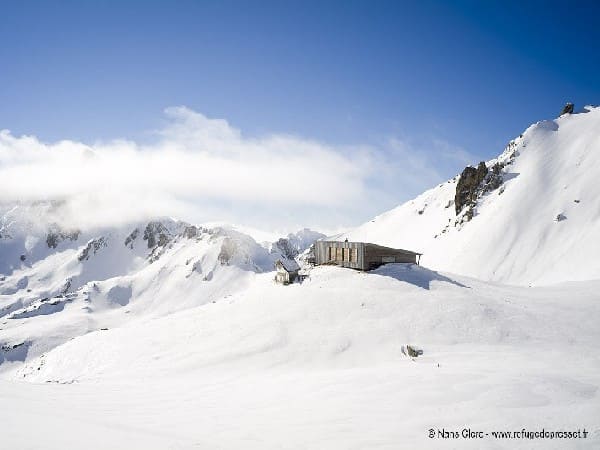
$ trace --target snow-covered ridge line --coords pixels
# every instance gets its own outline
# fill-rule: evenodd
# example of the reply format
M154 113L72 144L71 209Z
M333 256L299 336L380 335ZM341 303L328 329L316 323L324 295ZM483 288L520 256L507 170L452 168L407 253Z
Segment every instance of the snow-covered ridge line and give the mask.
M429 267L489 280L515 284L546 284L574 280L600 279L600 189L600 111L599 107L586 106L579 114L563 114L557 119L537 122L508 144L499 156L486 162L478 177L475 169L466 169L473 178L475 184L464 190L466 207L461 204L457 215L457 191L460 175L336 238L373 242L388 246L416 250L424 253L422 263Z
M70 447L117 448L127 442L141 448L280 448L283 442L292 448L396 448L401 441L408 449L439 445L426 435L429 427L481 430L589 430L588 439L575 441L584 448L600 447L599 406L600 280L571 282L550 286L512 286L430 269L436 264L487 278L522 284L594 277L597 273L598 209L598 116L595 111L532 126L497 158L442 184L353 231L356 239L425 251L422 265L390 264L367 273L327 265L313 268L303 282L282 286L273 281L272 264L277 259L305 257L304 248L322 235L306 229L260 246L248 233L226 227L196 226L168 218L100 230L82 230L16 220L24 209L43 212L44 205L21 205L0 216L0 275L0 382L2 443L20 449L25 435L33 446L61 449ZM479 447L494 444L494 440L469 440ZM419 356L403 351L409 345L423 351ZM456 204L458 183L461 207Z
M18 209L12 208L3 218L4 230L0 243L0 343L4 349L0 358L0 371L3 362L29 359L77 336L106 327L126 324L136 317L157 317L210 302L244 288L256 274L272 271L276 260L295 257L322 234L306 230L282 238L266 247L258 244L250 236L226 227L205 228L169 218L160 218L143 223L98 230L66 230L53 223L44 228L28 226L26 222L9 219L8 215L18 216Z

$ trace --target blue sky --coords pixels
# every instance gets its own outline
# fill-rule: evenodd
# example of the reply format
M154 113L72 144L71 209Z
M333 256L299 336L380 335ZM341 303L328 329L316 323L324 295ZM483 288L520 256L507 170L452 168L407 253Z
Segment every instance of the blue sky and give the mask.
M284 133L342 148L371 145L386 158L396 158L393 142L400 142L405 156L407 151L422 156L420 165L433 165L430 176L409 186L401 186L375 207L387 209L460 170L465 162L494 157L508 141L534 121L555 117L566 100L580 105L600 103L600 2L469 2L463 1L441 2L298 2L22 1L3 3L0 19L0 129L9 129L13 135L34 135L47 143L65 138L88 143L122 137L142 143L156 139L152 130L165 128L164 108L183 105L210 118L223 118L248 138ZM367 210L360 217L365 220L375 211Z

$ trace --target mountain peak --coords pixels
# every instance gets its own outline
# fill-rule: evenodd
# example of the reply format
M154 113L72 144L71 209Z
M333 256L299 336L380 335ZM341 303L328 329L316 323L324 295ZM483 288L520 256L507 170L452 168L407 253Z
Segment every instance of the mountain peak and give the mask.
M508 144L498 157L474 167L469 166L458 176L339 237L366 241L399 248L417 248L424 252L422 263L433 268L495 281L517 284L546 284L572 280L596 279L600 273L600 215L600 185L596 182L600 175L600 108L585 106L583 113L562 115L557 119L537 122Z

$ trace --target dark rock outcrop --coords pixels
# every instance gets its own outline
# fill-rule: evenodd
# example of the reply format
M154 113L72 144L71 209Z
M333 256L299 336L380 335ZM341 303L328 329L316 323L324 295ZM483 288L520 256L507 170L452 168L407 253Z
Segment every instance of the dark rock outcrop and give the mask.
M48 248L56 248L60 242L68 239L74 241L78 239L81 232L78 230L67 231L62 229L59 226L55 225L49 229L47 236L46 241Z
M148 248L152 249L156 246L163 247L170 241L171 237L169 230L160 222L156 221L154 222L149 222L146 227L144 231L143 239L147 242Z
M483 192L489 192L497 189L501 186L503 182L503 178L501 172L505 165L501 163L495 163L490 170L486 176L484 181Z
M567 114L572 114L574 110L574 104L570 102L567 102L563 108L560 114L560 115Z
M465 222L471 220L473 216L473 209L478 199L484 194L498 189L503 183L502 169L505 167L504 163L495 163L489 170L486 165L482 160L476 168L469 166L464 169L460 176L457 184L454 202L456 215L459 215L463 209L467 208L464 218Z
M78 261L88 260L93 253L95 255L100 248L107 247L107 240L103 237L98 238L90 240L85 248L81 252L78 257Z
M466 167L461 174L456 188L455 201L455 211L457 215L462 211L463 207L473 204L477 197L479 188L486 176L488 172L485 162L481 161L477 168L470 166Z
M124 245L130 248L131 249L133 249L134 241L136 240L139 233L139 229L137 228L136 227L125 240Z
M71 289L72 283L72 278L67 278L62 288L61 287L61 292L63 295L67 293Z

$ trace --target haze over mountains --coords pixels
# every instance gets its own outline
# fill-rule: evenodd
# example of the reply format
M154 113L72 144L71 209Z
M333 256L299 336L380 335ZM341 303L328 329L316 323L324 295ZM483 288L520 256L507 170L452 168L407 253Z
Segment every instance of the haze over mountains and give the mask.
M338 237L423 252L422 266L394 264L366 273L331 267L308 268L308 280L285 287L273 284L273 263L278 259L298 259L323 234L306 229L266 244L232 227L197 225L166 217L148 217L146 221L95 227L69 227L57 220L62 202L19 202L2 206L0 231L0 393L3 399L0 420L6 426L0 437L8 443L18 444L25 417L21 405L32 405L41 389L50 390L62 415L56 416L47 405L40 406L41 429L53 432L45 448L63 448L69 442L97 449L132 442L145 448L183 447L273 448L290 441L289 448L314 448L326 441L343 448L393 448L399 441L420 447L435 444L425 434L431 426L522 429L540 424L531 418L544 417L545 427L588 428L591 437L581 444L592 448L600 442L600 428L590 419L600 416L599 298L600 257L600 108L585 107L581 112L533 124L497 157L454 178ZM408 342L424 349L424 356L412 360L400 352ZM83 411L81 428L68 427L74 411ZM171 415L165 418L159 405L170 405ZM139 412L121 417L116 414L128 408Z

